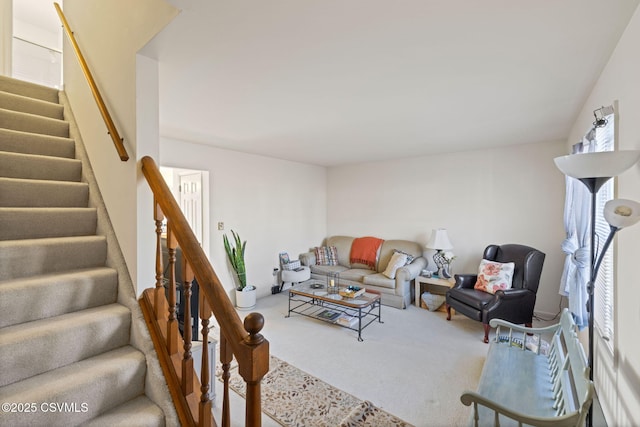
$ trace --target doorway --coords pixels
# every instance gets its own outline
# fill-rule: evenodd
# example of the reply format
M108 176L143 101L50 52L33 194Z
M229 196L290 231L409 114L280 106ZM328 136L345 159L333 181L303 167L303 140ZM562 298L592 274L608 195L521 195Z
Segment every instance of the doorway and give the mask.
M183 213L205 253L209 257L209 172L207 171L186 169L161 166L160 170L174 197L180 206Z

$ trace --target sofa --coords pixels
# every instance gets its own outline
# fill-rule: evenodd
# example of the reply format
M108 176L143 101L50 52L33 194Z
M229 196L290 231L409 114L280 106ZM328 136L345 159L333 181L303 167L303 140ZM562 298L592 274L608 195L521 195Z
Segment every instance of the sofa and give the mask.
M413 241L401 240L383 240L376 255L375 265L371 266L351 261L351 249L356 237L342 236L335 236L326 238L321 248L335 248L337 261L337 265L319 265L315 249L299 255L302 265L310 267L311 273L311 279L326 281L329 273L339 273L339 286L356 285L381 292L381 304L388 306L403 309L411 305L413 287L411 283L427 265L427 260L423 256L423 249L421 245ZM413 259L407 264L395 269L395 274L385 275L390 262L396 251L410 255Z

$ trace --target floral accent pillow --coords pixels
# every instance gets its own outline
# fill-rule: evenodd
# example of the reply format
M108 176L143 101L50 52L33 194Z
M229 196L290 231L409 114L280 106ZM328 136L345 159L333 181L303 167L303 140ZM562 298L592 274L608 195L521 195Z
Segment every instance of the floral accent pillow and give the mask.
M496 291L501 290L510 289L512 286L512 282L515 265L513 262L505 263L496 262L483 259L480 264L478 274L477 280L474 286L474 289L494 294Z
M337 260L337 248L334 246L323 246L314 248L315 255L316 259L316 265L322 265L333 266L338 265Z

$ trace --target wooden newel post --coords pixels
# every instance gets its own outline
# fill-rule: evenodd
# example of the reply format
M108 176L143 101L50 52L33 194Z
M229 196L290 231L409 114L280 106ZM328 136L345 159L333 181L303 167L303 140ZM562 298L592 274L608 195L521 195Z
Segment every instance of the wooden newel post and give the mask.
M244 328L249 334L245 339L243 344L248 347L247 351L248 359L244 359L246 363L239 365L239 372L246 382L246 407L245 420L246 426L257 427L261 427L261 380L265 376L269 369L269 344L259 332L264 328L264 317L259 313L251 313L244 319Z

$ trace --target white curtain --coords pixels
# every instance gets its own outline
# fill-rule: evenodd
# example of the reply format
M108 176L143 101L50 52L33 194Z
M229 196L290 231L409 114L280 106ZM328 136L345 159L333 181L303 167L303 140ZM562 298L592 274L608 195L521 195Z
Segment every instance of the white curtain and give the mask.
M559 294L568 297L569 307L580 330L588 325L588 316L587 307L588 295L586 287L589 280L590 266L590 207L591 195L585 185L576 179L566 176L566 196L564 214L564 221L566 237L562 244L562 249L566 256ZM595 151L595 130L591 130L584 138L582 142L575 145L573 154Z

